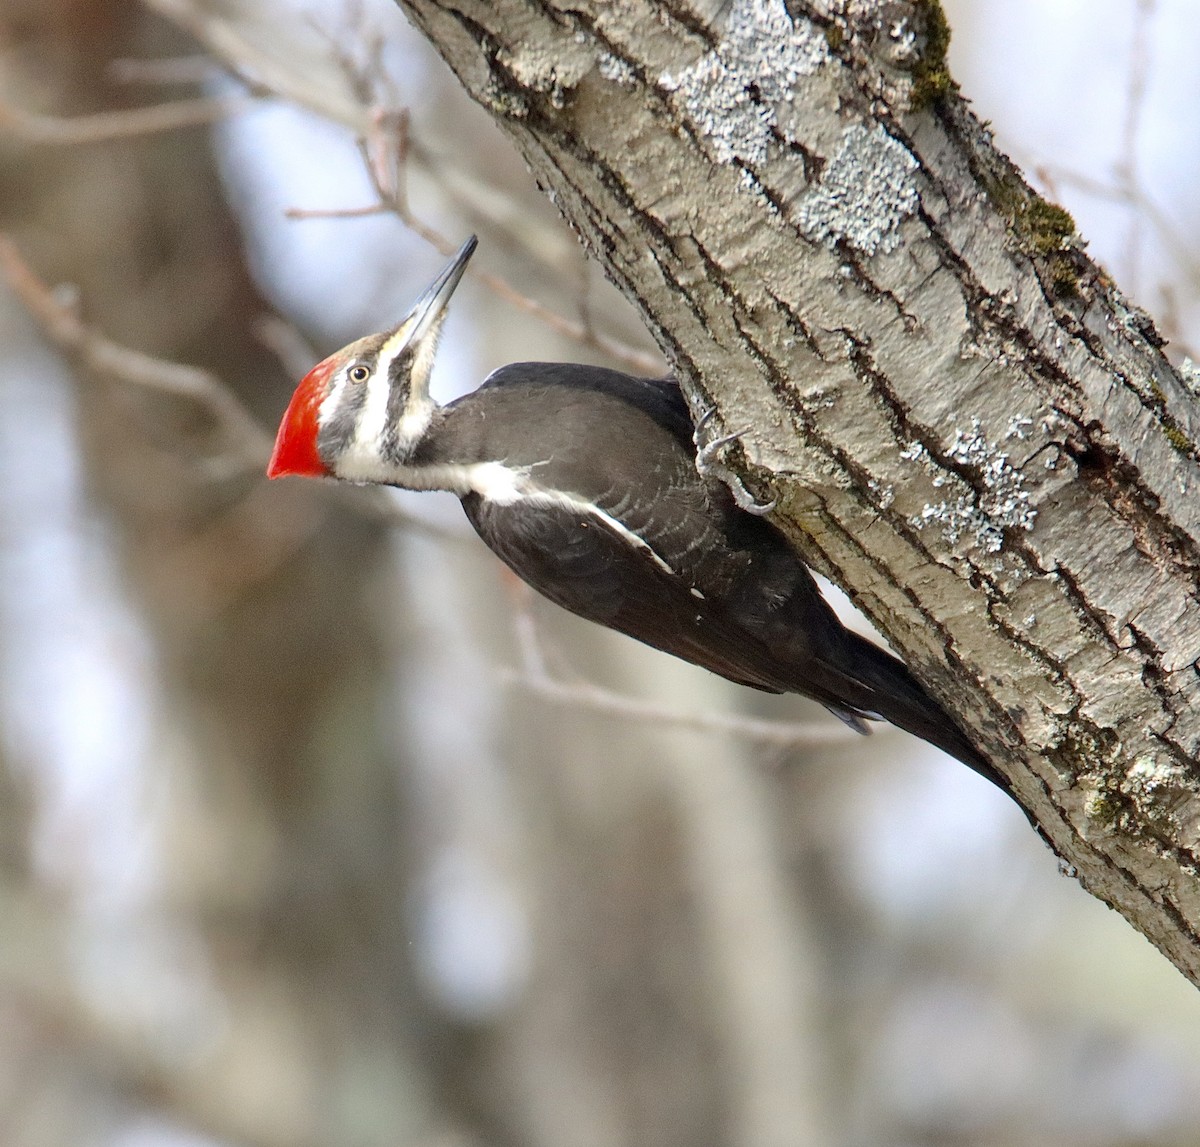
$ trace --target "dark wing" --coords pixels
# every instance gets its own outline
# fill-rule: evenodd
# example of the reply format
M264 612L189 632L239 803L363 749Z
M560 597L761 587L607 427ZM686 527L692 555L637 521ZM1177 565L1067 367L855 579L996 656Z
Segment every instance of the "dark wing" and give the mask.
M549 493L566 493L601 512L535 499L500 505L471 496L462 501L473 526L490 548L526 582L562 607L744 685L772 692L797 692L818 701L858 729L863 717L879 716L939 746L1004 787L950 719L897 658L846 630L826 603L809 572L781 534L767 522L737 509L723 484L696 474L690 417L678 386L671 380L640 379L602 368L569 364L522 363L499 369L479 390L453 403L459 435L471 435L469 457L527 468L531 481ZM646 419L668 434L665 438L645 435ZM641 452L654 442L652 466Z
M474 393L481 396L500 389L537 390L558 395L551 407L567 402L572 391L591 396L601 392L648 417L659 426L669 431L686 452L692 452L693 425L687 404L676 380L672 378L645 378L598 366L571 363L519 362L503 366L494 371Z
M755 659L771 661L757 641L704 599L694 595L686 581L663 568L647 549L637 547L600 517L585 510L529 502L501 505L471 495L462 502L470 522L490 549L530 586L569 612L619 631L741 684L772 692L781 692L784 688L753 667Z
M502 504L469 496L462 503L479 535L522 579L562 607L738 682L773 692L795 691L811 696L846 718L874 712L872 691L840 669L844 632L800 561L772 526L737 509L723 484L697 474L687 407L674 381L640 379L605 369L567 364L525 363L499 369L480 389L453 404L459 435L472 434L471 456L523 467L543 496ZM652 465L646 462L647 442L653 445Z
M817 700L857 731L866 731L861 718L881 717L941 748L1008 792L1008 781L994 770L897 658L844 628L829 608L805 569L787 597L772 604L767 622L760 608L735 592L732 602L697 597L684 579L666 569L646 550L635 546L602 519L585 510L523 502L503 506L471 496L462 501L468 517L484 542L526 583L563 608L741 684L772 693L795 692Z

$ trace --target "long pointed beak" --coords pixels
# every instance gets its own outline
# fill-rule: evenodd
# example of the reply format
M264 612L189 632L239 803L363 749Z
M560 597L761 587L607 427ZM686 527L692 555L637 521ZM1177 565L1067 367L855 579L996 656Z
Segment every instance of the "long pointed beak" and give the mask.
M467 265L479 242L473 234L463 244L450 262L433 283L415 303L396 330L405 332L405 342L418 344L439 321L463 276Z

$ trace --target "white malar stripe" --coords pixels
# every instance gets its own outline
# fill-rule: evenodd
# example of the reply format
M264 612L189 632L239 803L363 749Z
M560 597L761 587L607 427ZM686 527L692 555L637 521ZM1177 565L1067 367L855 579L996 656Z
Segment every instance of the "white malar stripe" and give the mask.
M409 402L397 426L397 446L402 456L407 455L425 436L437 406L429 396L419 396L410 395Z
M383 437L388 421L388 390L385 380L376 375L365 384L369 388L353 437L338 460L337 473L339 477L351 481L395 484L416 489L448 489L461 493L470 488L452 480L449 485L431 484L418 468L399 467L384 455ZM412 449L424 436L437 408L431 399L425 397L410 404L397 424L396 444L402 455ZM418 480L411 485L403 479L410 475ZM334 405L333 394L327 404L331 409ZM340 379L336 386L343 386Z

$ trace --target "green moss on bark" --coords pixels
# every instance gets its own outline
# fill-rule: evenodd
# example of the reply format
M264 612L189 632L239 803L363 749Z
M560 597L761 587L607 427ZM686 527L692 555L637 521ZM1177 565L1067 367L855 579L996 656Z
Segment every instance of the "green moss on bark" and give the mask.
M914 13L919 24L918 33L924 38L924 45L917 62L912 69L913 85L910 101L913 110L922 110L935 104L958 87L949 71L947 55L951 38L951 28L939 0L915 0Z

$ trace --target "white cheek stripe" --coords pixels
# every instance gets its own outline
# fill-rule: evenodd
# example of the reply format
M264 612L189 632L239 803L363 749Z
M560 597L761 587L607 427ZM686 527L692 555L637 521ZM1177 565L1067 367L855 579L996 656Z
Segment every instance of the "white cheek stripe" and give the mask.
M350 448L354 453L371 451L379 454L384 431L389 421L388 403L390 390L387 374L387 362L381 359L371 377L364 383L366 394L355 427L354 439Z

